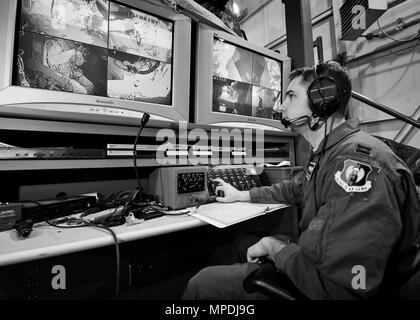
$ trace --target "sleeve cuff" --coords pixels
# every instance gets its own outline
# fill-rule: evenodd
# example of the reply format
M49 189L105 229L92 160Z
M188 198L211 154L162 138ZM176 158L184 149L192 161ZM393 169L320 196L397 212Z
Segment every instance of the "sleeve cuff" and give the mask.
M257 202L261 202L262 197L260 192L260 188L256 187L254 187L249 191L251 202L255 203Z
M275 259L275 266L279 269L283 271L285 268L286 263L290 256L292 255L299 250L300 250L300 246L299 245L295 243L291 243L285 247L279 252L276 254Z

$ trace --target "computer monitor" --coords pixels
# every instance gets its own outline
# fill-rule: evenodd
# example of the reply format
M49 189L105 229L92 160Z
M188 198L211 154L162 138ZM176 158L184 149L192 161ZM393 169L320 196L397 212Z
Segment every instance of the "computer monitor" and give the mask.
M0 26L3 37L0 46L0 114L17 114L29 116L80 121L131 123L138 123L138 119L145 111L156 119L176 121L188 121L189 111L191 28L191 20L168 7L143 1L124 0L120 2L103 0L9 0L0 2Z
M221 31L216 30L204 25L199 25L197 31L196 64L196 86L195 95L194 122L201 124L212 124L225 126L261 128L267 130L285 130L279 119L278 108L282 102L288 83L288 76L291 69L291 62L290 58L268 49L260 47L243 39Z

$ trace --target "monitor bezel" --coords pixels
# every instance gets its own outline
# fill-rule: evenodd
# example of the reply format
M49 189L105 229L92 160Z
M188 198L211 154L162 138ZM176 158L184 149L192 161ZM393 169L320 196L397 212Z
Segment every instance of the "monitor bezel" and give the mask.
M89 108L114 108L124 110L142 113L146 112L151 114L153 119L173 121L189 121L190 78L191 56L191 18L175 12L168 8L146 2L139 2L132 0L109 1L119 4L128 6L170 21L174 22L172 78L172 102L170 106L159 104L80 94L17 86L13 85L13 68L15 48L17 41L16 33L19 27L16 25L19 18L17 12L18 0L11 0L0 3L0 13L1 29L5 31L5 41L0 44L0 53L3 53L4 58L0 65L0 109L2 105L7 107L2 114L12 115L21 115L25 109L32 110L38 110L38 117L50 119L86 122L107 122L124 123L129 117L123 116L107 115L101 111L96 113L89 111Z
M289 83L288 76L291 70L291 59L286 56L269 49L258 46L244 39L222 31L217 30L199 23L198 28L196 46L196 68L195 73L196 77L194 121L199 124L221 125L226 126L257 127L265 129L283 130L287 131L279 120L270 119L214 112L212 104L213 82L213 66L212 57L214 36L234 45L283 62L282 83L282 102L285 97L285 92Z

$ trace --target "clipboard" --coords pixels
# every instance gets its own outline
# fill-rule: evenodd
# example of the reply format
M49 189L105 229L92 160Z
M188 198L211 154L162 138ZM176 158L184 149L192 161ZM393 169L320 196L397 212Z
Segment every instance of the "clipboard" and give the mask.
M243 202L226 203L216 202L204 205L203 205L198 208L190 208L190 212L188 214L199 219L215 226L219 228L223 228L258 216L263 215L272 210L290 206L286 204L266 204Z

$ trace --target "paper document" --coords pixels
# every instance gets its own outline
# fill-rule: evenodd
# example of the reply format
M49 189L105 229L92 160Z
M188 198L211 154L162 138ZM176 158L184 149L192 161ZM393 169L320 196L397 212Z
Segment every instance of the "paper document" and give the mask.
M226 203L216 202L200 206L198 209L191 209L189 214L199 219L215 226L219 228L223 228L233 224L235 224L264 214L271 210L290 206L286 204L264 204L244 202Z

